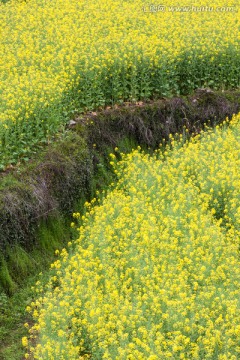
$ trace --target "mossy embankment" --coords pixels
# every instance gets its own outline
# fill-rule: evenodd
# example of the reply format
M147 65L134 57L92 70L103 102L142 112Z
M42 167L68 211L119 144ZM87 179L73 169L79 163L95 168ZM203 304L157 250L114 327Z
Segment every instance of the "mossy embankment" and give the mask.
M83 211L84 202L94 197L97 190L102 190L114 181L114 174L109 163L109 153L118 147L121 152L128 152L138 145L149 150L156 149L163 140L168 141L170 134L183 133L186 138L193 134L199 133L206 123L210 126L216 125L225 119L240 111L240 91L224 92L214 92L209 89L200 89L187 97L179 97L146 103L126 104L99 111L76 116L69 124L68 128L58 139L45 148L27 164L22 164L1 174L0 183L0 298L1 307L0 318L2 324L0 328L0 339L4 345L0 351L0 359L11 359L13 348L10 344L25 330L19 330L18 336L12 331L13 338L9 337L11 330L18 324L24 321L24 308L31 299L31 285L35 280L36 274L47 268L54 257L54 250L63 247L74 235L74 230L70 228L71 214L75 211ZM17 308L18 315L13 315Z
M179 97L146 103L126 104L96 112L90 112L84 115L79 115L73 119L63 135L43 150L29 162L2 173L0 179L0 247L1 255L0 286L9 294L14 293L14 281L23 274L24 279L27 274L21 268L31 268L27 254L42 248L48 250L48 244L41 244L41 229L45 227L50 219L66 219L70 222L71 214L79 204L93 197L96 191L106 186L111 182L114 175L109 164L109 154L117 146L122 152L126 152L139 145L145 148L156 149L163 139L168 140L170 134L179 133L184 133L185 137L198 133L206 123L210 126L214 126L233 114L240 111L240 91L228 92L214 92L209 89L202 89L187 97ZM14 262L13 259L18 257L12 255L15 251L20 252L22 261ZM49 244L53 242L54 235L49 240Z

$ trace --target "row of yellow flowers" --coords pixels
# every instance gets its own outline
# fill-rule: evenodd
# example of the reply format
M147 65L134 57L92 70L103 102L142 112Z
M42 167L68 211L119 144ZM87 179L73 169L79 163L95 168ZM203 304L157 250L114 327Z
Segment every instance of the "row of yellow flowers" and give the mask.
M193 10L193 1L185 0L183 5L191 7L188 12L173 6L172 0L164 0L164 11L144 0L94 0L50 0L13 0L5 4L0 3L0 146L3 158L0 163L14 161L14 156L23 156L36 146L36 141L42 141L55 132L71 113L77 110L83 111L115 102L175 94L188 92L197 87L206 86L222 88L239 86L239 29L238 25L240 12L236 6L227 8L224 0L212 0L213 10L207 11L208 0L201 0L201 11Z
M30 330L30 344L25 337L22 342L28 347L27 357L44 360L105 359L113 360L204 359L236 360L240 357L239 256L240 215L239 175L240 142L240 114L235 116L230 124L228 120L221 127L201 133L184 145L181 135L162 150L157 150L153 156L142 153L139 148L128 155L122 155L122 160L117 164L115 154L111 154L111 161L120 180L99 204L94 200L86 205L87 212L83 217L78 213L73 214L75 221L81 218L82 224L79 229L79 237L74 245L69 243L69 249L56 254L60 257L52 265L52 278L43 293L41 283L37 283L38 300L27 309L34 314L35 324Z

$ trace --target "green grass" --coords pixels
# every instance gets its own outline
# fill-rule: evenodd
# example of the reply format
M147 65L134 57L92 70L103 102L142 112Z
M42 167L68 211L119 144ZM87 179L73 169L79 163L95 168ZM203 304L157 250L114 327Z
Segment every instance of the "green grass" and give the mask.
M77 232L75 228L71 228L70 224L73 219L68 216L63 217L59 215L54 217L50 217L40 222L35 234L37 241L34 247L31 251L27 251L17 243L13 247L7 246L5 257L1 256L0 261L0 360L19 360L23 358L24 352L21 342L22 337L27 336L27 330L23 325L27 322L31 324L31 318L26 315L25 309L36 297L33 291L33 286L39 277L40 272L42 281L47 283L49 276L49 267L55 258L55 250L60 249L77 236ZM95 196L97 191L106 188L107 185L114 180L114 174L109 164L109 157L102 155L99 158L99 164L94 178L91 183L89 191L91 197ZM81 197L75 201L74 207L75 211L84 212L85 197ZM129 145L128 150L130 151L132 143L125 141L124 144L125 149Z
M41 272L43 273L42 278L47 280L49 264L55 259L54 251L59 248L62 248L69 240L72 236L72 231L70 228L70 221L64 220L60 218L52 218L40 225L37 233L38 245L33 251L27 252L19 245L7 249L7 253L6 260L1 257L0 264L0 341L0 360L12 360L21 359L24 355L24 351L21 345L21 338L27 334L27 330L23 325L30 320L25 311L26 307L34 300L34 294L32 288Z

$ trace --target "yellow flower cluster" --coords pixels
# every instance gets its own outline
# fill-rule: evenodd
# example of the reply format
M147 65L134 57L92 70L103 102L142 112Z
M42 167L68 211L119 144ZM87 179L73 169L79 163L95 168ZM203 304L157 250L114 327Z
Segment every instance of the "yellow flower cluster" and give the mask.
M40 138L56 131L63 118L63 114L69 111L90 109L116 101L131 100L157 95L165 95L187 91L200 86L234 87L239 85L239 58L238 54L239 44L239 30L237 25L240 13L237 9L217 11L217 7L225 7L225 0L215 0L213 11L199 10L180 11L171 9L172 0L164 0L165 11L157 11L144 0L80 0L31 0L25 1L13 0L5 4L0 4L0 135L10 131L10 135L0 138L3 147L9 143L15 143L15 148L12 152L21 152L27 142L31 147L31 137ZM17 122L19 126L16 136L12 135L11 128ZM209 0L201 0L201 7L209 5ZM183 5L190 6L194 5L192 1L185 0Z
M52 266L53 275L46 291L31 307L36 323L30 330L30 336L37 339L37 345L29 350L35 359L47 360L102 359L117 360L201 359L238 360L240 354L239 259L240 210L240 178L239 174L240 144L240 114L230 122L226 120L222 127L204 132L184 144L180 135L178 141L173 139L163 150L157 150L153 156L145 154L138 149L127 155L122 155L122 160L114 166L120 180L99 205L87 205L88 211L79 230L79 238L76 242L74 251L64 249L59 258Z

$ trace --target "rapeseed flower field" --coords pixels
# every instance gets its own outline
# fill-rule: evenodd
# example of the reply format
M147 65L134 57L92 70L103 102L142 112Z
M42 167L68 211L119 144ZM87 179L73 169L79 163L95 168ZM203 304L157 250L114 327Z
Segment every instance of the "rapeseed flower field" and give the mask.
M164 0L164 9L142 0L50 0L13 0L0 5L0 169L21 159L26 160L39 144L50 141L51 137L76 111L82 112L110 104L175 94L184 94L202 86L209 86L216 89L235 88L239 86L239 10L236 5L227 7L224 0L213 0L211 6L208 10L209 0L202 0L198 3L186 0L180 8L170 0Z
M104 359L118 360L201 359L238 360L240 352L239 259L240 213L239 177L240 145L240 114L233 117L231 122L227 119L221 126L201 133L187 142L180 136L150 156L137 149L116 161L116 155L111 154L111 162L120 180L108 192L101 202L95 199L90 203L86 203L86 215L74 213L74 221L79 231L79 236L75 243L69 243L69 248L56 253L57 259L51 266L52 276L47 286L43 287L40 280L36 286L37 300L28 307L35 320L35 324L30 330L30 341L25 337L22 342L28 349L26 357L45 360Z

